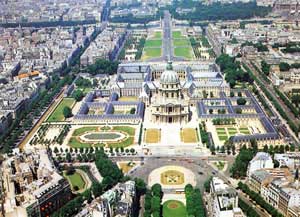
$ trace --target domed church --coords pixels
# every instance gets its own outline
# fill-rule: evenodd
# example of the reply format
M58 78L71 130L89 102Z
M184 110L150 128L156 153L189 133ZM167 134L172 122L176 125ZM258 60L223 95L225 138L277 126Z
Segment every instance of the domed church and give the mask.
M152 101L151 108L151 120L156 123L188 123L190 114L188 100L183 98L184 96L181 89L180 80L177 73L173 70L172 63L168 62L166 70L161 74L159 86L158 91L151 101Z

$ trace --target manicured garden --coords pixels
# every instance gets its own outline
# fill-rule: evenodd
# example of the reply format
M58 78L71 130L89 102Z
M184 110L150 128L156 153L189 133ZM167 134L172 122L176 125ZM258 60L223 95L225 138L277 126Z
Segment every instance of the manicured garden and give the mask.
M160 142L161 138L161 131L158 129L146 129L145 132L145 136L144 141L147 143L156 143Z
M155 33L154 31L154 36L150 38L157 39L161 39L162 37L162 32L158 31L156 31Z
M190 44L189 40L185 39L176 39L174 40L173 41L173 45L177 47L178 46L190 46Z
M161 47L162 43L162 40L158 39L154 39L156 40L147 40L145 44L145 48L152 47Z
M74 106L75 102L76 101L72 98L63 98L61 102L59 104L51 114L47 120L47 122L57 122L64 121L65 119L63 112L63 111L65 107L69 107L72 108Z
M160 48L154 48L146 47L148 48L144 48L144 53L142 57L143 60L146 60L152 58L160 57L162 53L162 49Z
M163 217L186 217L187 215L186 208L182 202L174 200L167 200L163 205Z
M183 128L183 130L182 128L180 132L181 136L180 134L181 138L181 141L185 143L194 143L198 142L198 137L196 129L192 128Z
M133 145L134 141L135 132L135 128L127 126L115 126L106 128L102 127L88 126L90 127L84 127L74 130L74 131L68 143L71 147L76 148L100 147L105 147L103 146L116 148L119 147L126 147L132 145ZM116 134L113 132L119 132L125 135L125 137L119 140L113 140L116 139ZM86 133L90 133L91 132L92 137L85 140L84 140L79 136L81 136ZM90 139L93 141L88 141ZM105 135L104 133L100 132L105 132ZM98 138L98 142L96 141Z
M182 37L181 31L173 31L172 34L173 39L184 39L187 37L183 36Z
M231 137L231 136L235 136L237 134L241 134L250 135L250 131L249 131L248 127L242 126L244 127L233 127L235 126L228 127L222 126L224 127L216 127L216 131L219 139L221 141L225 141Z
M162 173L160 179L161 183L165 185L180 185L184 183L184 174L179 171L175 170L169 170Z
M190 47L176 47L175 46L174 51L175 56L187 58L185 59L192 59L192 53L191 53L192 51Z
M76 172L72 173L74 174L67 175L65 171L64 174L65 178L66 177L70 184L73 191L76 191L84 189L86 184L82 176L76 171Z

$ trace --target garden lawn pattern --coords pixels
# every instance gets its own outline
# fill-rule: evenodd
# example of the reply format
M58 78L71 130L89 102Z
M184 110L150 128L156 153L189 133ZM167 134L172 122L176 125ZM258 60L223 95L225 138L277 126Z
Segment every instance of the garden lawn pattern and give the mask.
M69 145L74 148L78 148L99 147L115 147L113 148L120 147L126 147L131 145L134 143L135 129L135 128L127 126L102 127L90 126L88 127L84 127L74 130L74 131L69 141ZM107 134L105 143L104 141L100 142L101 139L99 138L99 142L84 140L82 140L80 136L81 136L87 133L99 133L99 136L101 132L105 132L113 134L115 132L119 132L125 135L125 137L119 140L116 141L112 140L116 137L114 136L110 138L112 139L110 142L108 137L110 134ZM102 136L105 134L101 134Z
M174 53L175 56L184 58L188 60L194 59L193 58L194 56L192 47L189 39L184 35L182 35L181 31L173 31L172 34L173 41Z
M182 57L187 58L185 59L190 59L192 58L191 49L188 47L175 47L174 52L175 56Z
M73 191L77 191L73 189L75 188L73 187L77 186L78 187L78 191L79 191L85 188L86 183L85 182L83 178L78 172L74 172L74 174L70 175L66 175L64 171L64 176L66 177L70 184Z
M47 120L47 122L58 122L63 121L65 120L63 112L64 107L67 107L65 106L72 108L75 104L75 99L71 98L63 98L62 100L54 110L51 114Z
M153 35L149 36L145 43L144 49L143 50L143 54L141 58L141 60L145 61L153 58L157 58L161 57L162 53L162 32L154 32Z
M249 131L248 127L240 127L230 126L232 127L224 126L219 126L215 128L217 129L216 130L217 134L220 141L225 141L231 137L237 135L235 134L239 134L250 135L250 131Z
M159 143L161 140L161 130L157 129L146 129L145 132L144 141L147 143Z
M192 128L183 128L183 130L182 128L180 132L181 136L180 134L181 138L181 141L185 143L197 143L198 141L198 137L196 129Z
M182 172L175 170L169 170L162 173L161 174L161 180L160 180L162 184L167 185L179 185L183 184L185 180L184 179L184 174Z
M186 208L182 202L174 200L167 200L163 205L163 217L187 217L187 215Z
M152 58L156 58L161 56L162 52L161 48L157 48L147 47L148 48L144 48L144 53L142 57L143 60L151 59Z
M145 47L161 47L162 43L162 40L147 40L145 44Z

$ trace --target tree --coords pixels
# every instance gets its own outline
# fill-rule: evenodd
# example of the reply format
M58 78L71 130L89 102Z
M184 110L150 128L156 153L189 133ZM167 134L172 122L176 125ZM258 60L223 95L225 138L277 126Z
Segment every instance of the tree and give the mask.
M212 180L212 176L211 176L207 179L206 180L204 183L204 188L207 193L211 192L210 191L210 184Z
M292 144L290 146L290 151L293 152L295 151L295 146L296 145Z
M98 85L98 80L97 79L93 79L93 87L97 87Z
M279 67L281 72L282 71L289 71L290 69L290 65L288 63L284 62L280 62Z
M92 200L92 197L91 190L89 189L87 190L86 191L82 193L82 195L85 201L86 200L87 200L89 204Z
M130 109L130 114L135 114L136 110L136 108L134 107Z
M235 111L236 114L242 114L242 109L240 108L236 108Z
M67 106L66 105L63 109L63 114L65 118L69 118L73 116L71 108Z
M73 166L69 166L71 167L68 167L66 171L66 175L69 175L67 176L72 175L75 173L75 168Z
M245 105L247 101L245 100L247 99L242 98L238 98L237 100L237 104L240 105Z
M258 146L257 141L256 139L250 139L250 143L253 151L254 153L255 154L256 154L258 150Z
M81 101L84 96L84 94L82 90L78 89L74 91L72 95L74 99L78 102Z
M224 144L222 147L221 145L221 150L220 151L221 153L225 153L225 149Z
M299 107L300 101L300 95L298 94L294 94L296 95L292 95L291 99L292 103L293 103L298 107Z
M288 152L290 149L289 145L286 145L285 147L285 151Z
M162 196L162 189L161 185L157 183L158 184L154 184L151 188L151 192L152 190L153 195L161 198Z
M103 188L101 184L102 183L97 182L93 182L92 187L92 191L95 197L99 197L103 192Z
M270 71L270 65L268 64L263 60L262 62L261 60L261 68L263 73L267 76L269 75Z
M57 147L55 147L53 152L54 152L56 155L59 151Z
M279 161L275 160L274 161L274 168L278 168L280 165Z
M264 145L263 149L263 153L264 152L268 153L268 145Z
M66 160L69 162L73 161L72 160L71 154L68 152L66 155Z
M230 170L231 173L234 178L246 177L247 170L248 166L248 164L252 159L254 156L256 152L249 148L248 150L246 147L247 146L243 146L237 156Z
M135 153L135 149L133 148L130 149L131 154L134 154Z
M137 195L138 196L145 194L147 189L146 184L143 179L137 178L134 179L136 187Z

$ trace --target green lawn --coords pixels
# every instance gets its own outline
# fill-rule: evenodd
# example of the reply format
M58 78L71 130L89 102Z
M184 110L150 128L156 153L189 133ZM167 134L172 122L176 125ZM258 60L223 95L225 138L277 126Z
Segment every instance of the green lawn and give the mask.
M185 59L192 59L191 48L189 47L176 47L175 46L174 51L175 56L187 58Z
M176 39L174 40L173 41L173 45L176 46L190 46L190 42L186 39Z
M163 217L187 217L187 215L186 208L182 202L174 200L167 200L163 205Z
M121 131L125 132L129 134L129 136L134 136L135 134L135 128L127 126L115 126L114 125L113 130L117 131Z
M162 53L162 52L161 48L144 48L144 54L142 58L144 60L146 59L160 57Z
M73 132L73 134L68 143L71 147L75 148L102 147L106 145L106 144L110 147L126 147L133 144L134 143L135 129L135 128L128 126L114 126L113 129L115 131L122 131L128 134L129 136L122 140L117 142L112 142L110 141L104 144L104 143L91 142L81 141L77 136L84 134L82 133L97 131L98 127L94 127L93 126L89 127L84 127L77 129ZM110 132L110 129L107 129L106 132Z
M69 175L69 176L64 173L65 178L66 177L70 184L72 188L73 189L76 185L79 189L80 190L84 189L86 183L84 181L81 175L77 172L73 173L75 174Z
M158 39L159 40L148 40L145 42L145 46L146 48L149 47L147 48L152 47L161 47L162 45L162 40Z
M224 136L222 135L218 135L219 140L221 141L225 141L229 138L225 135Z
M161 39L162 37L162 32L158 31L154 33L154 37L152 38L157 39Z
M63 99L51 114L47 120L47 122L55 122L64 121L65 119L63 113L63 108L67 106L71 108L73 107L75 103L75 99L71 98L63 98Z
M174 31L172 32L172 36L174 39L177 38L175 39L180 38L186 38L184 35L183 37L180 31Z
M240 127L239 129L240 133L244 134L248 134L246 135L250 134L250 132L248 128L244 127Z
M98 127L90 126L89 127L85 127L79 128L75 130L74 131L72 136L78 136L86 132L97 131Z
M103 143L92 143L82 142L75 137L71 137L69 141L69 146L73 148L82 148L97 147L103 147L106 145Z

